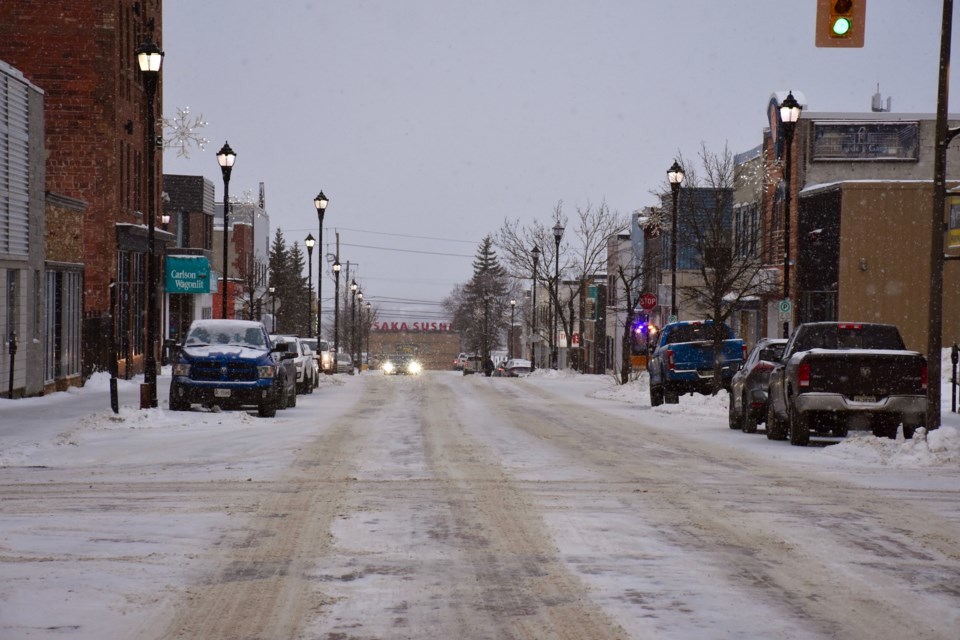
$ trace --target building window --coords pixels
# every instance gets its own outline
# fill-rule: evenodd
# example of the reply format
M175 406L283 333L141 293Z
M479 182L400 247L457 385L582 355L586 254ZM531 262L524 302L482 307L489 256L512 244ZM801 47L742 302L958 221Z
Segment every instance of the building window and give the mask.
M5 74L0 74L0 253L26 257L29 253L29 137L28 89L26 84Z

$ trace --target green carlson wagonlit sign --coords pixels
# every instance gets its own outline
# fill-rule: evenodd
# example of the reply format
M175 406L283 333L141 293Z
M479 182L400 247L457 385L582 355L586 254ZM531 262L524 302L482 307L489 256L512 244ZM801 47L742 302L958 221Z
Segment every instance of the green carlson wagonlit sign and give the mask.
M166 256L165 287L167 293L177 293L200 294L210 292L210 266L208 258L203 256Z

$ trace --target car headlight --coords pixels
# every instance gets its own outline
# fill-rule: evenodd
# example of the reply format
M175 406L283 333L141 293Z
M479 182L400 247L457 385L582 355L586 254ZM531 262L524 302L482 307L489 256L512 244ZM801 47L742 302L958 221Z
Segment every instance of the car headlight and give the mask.
M173 376L189 376L190 374L191 365L187 363L175 363L173 366Z
M384 372L389 374L390 373L394 370L394 366L392 362L388 361L384 363L383 368Z
M419 362L415 361L411 361L408 366L408 372L412 374L418 374L421 370L421 366Z
M276 369L276 365L264 365L262 366L258 366L258 374L259 378L264 379L271 379L275 377Z

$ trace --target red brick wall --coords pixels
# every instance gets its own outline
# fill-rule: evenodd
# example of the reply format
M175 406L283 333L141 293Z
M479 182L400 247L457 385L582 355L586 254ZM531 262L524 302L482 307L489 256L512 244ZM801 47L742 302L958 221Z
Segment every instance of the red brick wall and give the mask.
M146 99L134 56L135 47L149 35L162 46L161 0L73 0L68 3L51 3L47 0L3 0L0 4L0 57L44 90L47 158L47 190L89 203L83 218L83 259L85 263L85 315L103 315L109 311L109 282L116 270L116 222L147 224L146 217L133 214L147 209L146 142ZM158 209L162 177L162 156L158 151L155 165ZM163 93L158 85L155 111L159 114Z

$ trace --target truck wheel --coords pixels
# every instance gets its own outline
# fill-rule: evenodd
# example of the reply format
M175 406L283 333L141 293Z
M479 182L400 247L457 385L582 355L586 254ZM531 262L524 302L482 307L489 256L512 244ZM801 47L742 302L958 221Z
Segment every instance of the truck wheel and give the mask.
M879 438L883 438L896 439L898 423L888 418L875 418L873 425L873 434Z
M268 397L261 400L258 406L258 415L261 417L275 417L277 412L276 404L272 398Z
M664 402L667 404L679 404L679 393L677 389L666 383L663 388L663 392Z
M784 424L778 418L771 402L768 406L768 410L766 422L766 434L768 439L773 440L782 440L786 439L786 429Z
M741 430L742 428L740 421L740 418L736 413L733 393L728 393L728 425L731 430Z
M749 434L753 434L757 432L758 426L758 420L755 414L747 408L746 396L743 399L743 405L744 409L742 423L742 432Z
M664 396L662 387L658 386L650 386L650 398L651 406L654 407L662 405L664 401Z
M808 446L810 438L810 426L809 417L803 415L792 409L790 413L789 428L789 434L790 444L794 446Z
M169 409L172 411L188 411L191 407L190 403L185 399L179 397L178 388L172 386L170 391L169 402Z
M904 422L903 427L904 439L912 439L914 435L917 428L924 427L924 422L916 423L912 423Z

